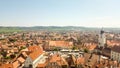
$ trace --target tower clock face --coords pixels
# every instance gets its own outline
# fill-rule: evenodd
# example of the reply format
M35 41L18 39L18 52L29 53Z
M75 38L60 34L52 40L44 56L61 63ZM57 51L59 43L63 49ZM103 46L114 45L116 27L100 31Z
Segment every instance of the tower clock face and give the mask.
M103 34L104 32L102 29L100 33Z

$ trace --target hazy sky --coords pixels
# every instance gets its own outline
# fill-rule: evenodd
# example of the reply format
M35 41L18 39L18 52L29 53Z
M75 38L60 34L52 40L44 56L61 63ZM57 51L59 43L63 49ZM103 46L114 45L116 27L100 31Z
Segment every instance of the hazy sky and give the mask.
M0 0L0 26L78 26L95 27L120 27L120 0Z

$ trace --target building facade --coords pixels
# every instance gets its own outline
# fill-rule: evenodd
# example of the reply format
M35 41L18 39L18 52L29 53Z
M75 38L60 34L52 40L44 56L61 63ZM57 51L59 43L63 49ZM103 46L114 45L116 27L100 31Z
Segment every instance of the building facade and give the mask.
M120 46L114 46L111 50L111 59L119 62L120 64Z

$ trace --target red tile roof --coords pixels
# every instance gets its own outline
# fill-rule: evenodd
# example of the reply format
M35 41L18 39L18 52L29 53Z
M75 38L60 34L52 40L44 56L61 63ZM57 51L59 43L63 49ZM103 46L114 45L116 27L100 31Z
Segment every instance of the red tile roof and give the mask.
M11 64L2 64L1 63L0 68L13 68L13 65Z
M39 64L38 63L37 68L45 68L46 64L47 63L42 63L44 64Z
M73 42L63 41L49 41L49 46L53 46L64 47L68 47L73 45Z
M79 57L78 59L77 57L76 64L84 64L85 62L85 58L83 57Z
M93 50L98 46L94 44L95 45L89 45L88 48L89 50Z
M28 49L30 51L35 51L39 49L43 49L39 46L35 45L33 46L29 46Z
M13 68L18 68L19 64L20 65L19 61L15 61L14 63L13 61Z
M107 45L109 46L120 45L120 42L119 41L111 40L107 40Z
M26 60L25 59L21 57L20 56L17 60L22 63Z
M29 56L30 56L33 61L39 56L43 53L43 48L40 46L31 46L30 45L29 50L32 51Z
M49 62L55 62L59 64L60 65L68 65L66 60L59 55L57 54L53 54L55 55L52 55Z

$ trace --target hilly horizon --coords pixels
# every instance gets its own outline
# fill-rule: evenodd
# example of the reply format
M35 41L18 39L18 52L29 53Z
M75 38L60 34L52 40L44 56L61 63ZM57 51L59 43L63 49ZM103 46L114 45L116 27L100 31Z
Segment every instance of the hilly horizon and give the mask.
M36 26L28 27L14 26L15 27L11 26L6 26L8 27L4 26L0 26L0 32L14 32L27 31L37 31L42 30L55 31L67 31L74 30L81 31L85 31L96 30L97 31L103 29L109 31L119 31L120 29L120 28L107 28L103 27L105 28L92 27L88 27L76 26Z

